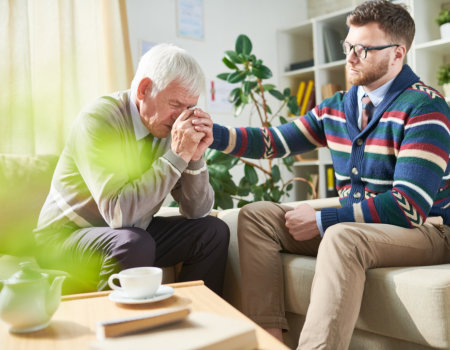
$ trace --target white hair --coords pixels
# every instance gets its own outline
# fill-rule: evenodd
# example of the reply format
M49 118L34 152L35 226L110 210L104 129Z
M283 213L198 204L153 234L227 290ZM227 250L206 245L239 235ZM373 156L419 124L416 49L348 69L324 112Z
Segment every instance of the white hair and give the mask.
M204 74L200 66L192 56L187 51L172 44L163 43L154 46L141 57L139 64L131 85L132 94L135 94L142 79L147 77L151 79L153 83L152 95L154 96L158 92L166 88L169 83L176 80L194 96L199 96L204 89L205 81Z

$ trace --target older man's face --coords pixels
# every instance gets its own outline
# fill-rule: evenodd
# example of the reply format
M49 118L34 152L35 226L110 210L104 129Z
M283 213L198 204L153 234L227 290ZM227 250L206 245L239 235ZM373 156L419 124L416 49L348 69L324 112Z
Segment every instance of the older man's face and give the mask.
M198 96L192 96L185 87L176 81L172 81L166 88L160 91L154 96L151 95L151 86L146 92L140 103L139 108L141 119L152 135L158 138L164 138L169 136L171 132L172 126L175 121L180 115L185 110L196 105L198 100Z

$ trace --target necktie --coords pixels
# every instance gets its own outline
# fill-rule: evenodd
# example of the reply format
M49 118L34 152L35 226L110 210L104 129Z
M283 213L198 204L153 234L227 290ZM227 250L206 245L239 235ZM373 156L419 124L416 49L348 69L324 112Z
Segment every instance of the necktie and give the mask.
M367 125L371 118L374 105L372 103L369 97L365 94L362 98L361 100L362 104L361 125L361 130L363 130Z

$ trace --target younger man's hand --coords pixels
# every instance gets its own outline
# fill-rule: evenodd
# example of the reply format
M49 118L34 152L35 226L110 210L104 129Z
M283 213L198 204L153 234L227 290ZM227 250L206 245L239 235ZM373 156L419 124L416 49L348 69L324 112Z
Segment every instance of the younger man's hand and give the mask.
M201 139L193 156L192 155L192 160L199 160L203 155L207 148L212 144L213 140L213 136L212 129L213 123L210 115L198 108L194 110L194 114L190 116L191 120L195 130L200 133L204 134L203 138Z

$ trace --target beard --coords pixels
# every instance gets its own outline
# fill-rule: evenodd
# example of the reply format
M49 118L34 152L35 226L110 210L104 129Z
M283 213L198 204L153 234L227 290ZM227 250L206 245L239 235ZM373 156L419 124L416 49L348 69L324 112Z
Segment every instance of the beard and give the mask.
M346 65L346 69L353 68L359 71L355 74L349 73L348 76L348 81L353 85L358 85L367 86L375 82L384 76L388 73L389 65L389 57L385 57L384 59L380 60L366 68L363 66L370 64L365 61L359 61L359 66L352 66L348 61Z

